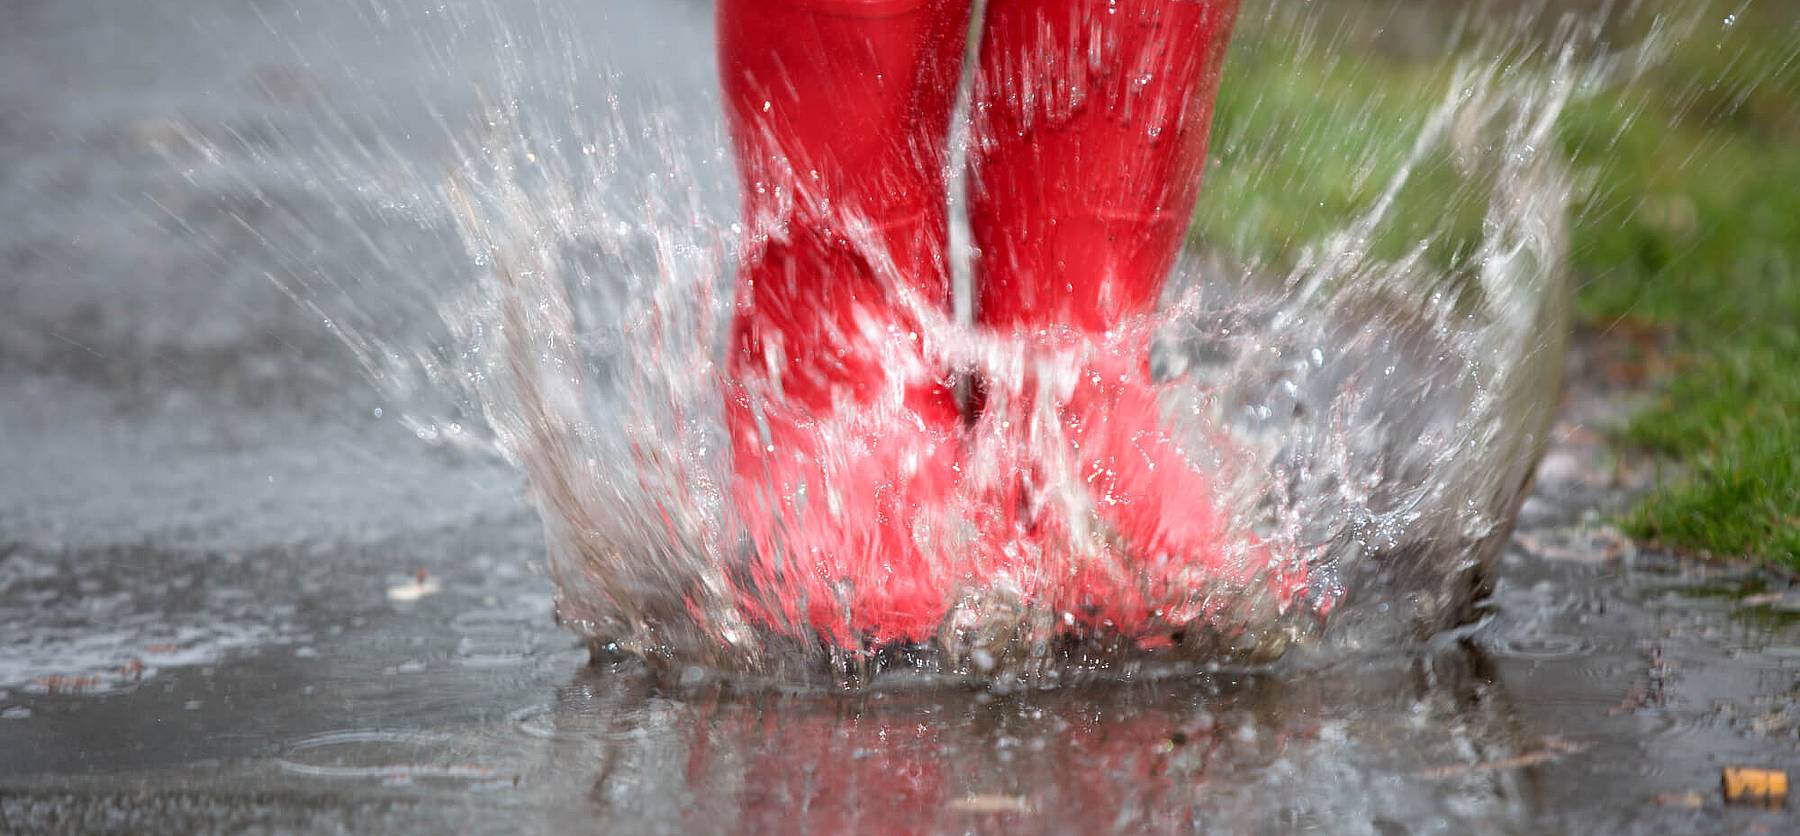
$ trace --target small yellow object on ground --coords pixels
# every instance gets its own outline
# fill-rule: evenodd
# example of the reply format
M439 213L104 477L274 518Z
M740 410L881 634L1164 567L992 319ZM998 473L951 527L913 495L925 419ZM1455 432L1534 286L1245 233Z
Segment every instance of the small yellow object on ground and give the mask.
M1726 802L1782 803L1785 799L1788 791L1788 777L1785 771L1743 767L1725 767L1722 772L1722 784Z

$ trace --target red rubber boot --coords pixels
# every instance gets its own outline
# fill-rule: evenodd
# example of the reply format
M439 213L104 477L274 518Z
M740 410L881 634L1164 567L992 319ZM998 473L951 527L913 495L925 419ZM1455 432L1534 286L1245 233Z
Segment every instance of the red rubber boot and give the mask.
M733 147L743 182L746 234L726 371L727 423L734 455L734 505L756 550L745 598L753 616L796 635L809 630L841 648L930 638L945 612L950 569L922 530L954 491L961 430L946 371L925 355L925 325L915 311L947 313L949 304L944 170L950 114L964 46L969 0L721 0L717 21L723 89Z
M1070 513L1053 502L1032 503L1030 495L1066 490L1058 484L1012 487L1028 496L1000 504L1029 508L1013 526L1039 545L1050 576L1069 579L1051 591L1057 606L1092 629L1125 633L1147 643L1223 606L1215 590L1247 583L1265 568L1267 553L1250 535L1229 531L1210 476L1188 458L1164 429L1148 369L1148 319L1183 242L1200 185L1219 70L1236 9L1236 0L990 0L976 78L971 221L979 258L976 267L976 320L989 329L1021 335L1047 351L1072 352L1079 370L1068 392L1053 394L1060 434L1070 448L1063 476L1023 473L1019 478L1081 483L1091 509ZM1018 397L1025 412L1045 394L1026 392Z

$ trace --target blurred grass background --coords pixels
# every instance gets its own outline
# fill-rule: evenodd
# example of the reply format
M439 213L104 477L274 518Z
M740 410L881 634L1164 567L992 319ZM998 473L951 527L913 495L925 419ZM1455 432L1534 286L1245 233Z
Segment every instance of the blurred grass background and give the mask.
M1247 2L1226 69L1214 130L1214 161L1194 232L1208 246L1278 271L1290 265L1305 245L1346 224L1372 203L1400 165L1426 115L1443 97L1457 55L1484 32L1511 31L1544 43L1566 15L1602 22L1604 48L1640 44L1659 18L1681 34L1647 70L1570 106L1559 129L1562 149L1584 187L1572 211L1570 252L1578 330L1635 345L1658 399L1620 431L1616 443L1652 452L1662 461L1656 488L1621 521L1633 535L1690 550L1757 557L1800 570L1800 4L1787 0L1647 2L1621 12L1606 4L1568 0L1529 7L1514 2L1337 0L1327 6ZM1447 199L1460 182L1447 159L1428 159L1402 192L1376 253L1390 258L1428 237L1430 261L1447 266L1480 234L1481 201Z

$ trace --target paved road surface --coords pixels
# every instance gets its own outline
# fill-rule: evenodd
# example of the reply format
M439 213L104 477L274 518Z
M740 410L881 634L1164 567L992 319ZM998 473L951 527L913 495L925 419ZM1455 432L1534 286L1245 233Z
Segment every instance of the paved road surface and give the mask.
M465 119L506 67L599 102L609 91L703 137L715 134L707 4L680 0L508 3L492 13L470 3L12 0L0 19L0 830L153 829L784 831L1319 829L1349 832L1788 826L1787 813L1722 812L1712 790L1718 759L1800 767L1794 756L1796 637L1791 621L1749 619L1693 594L1705 577L1666 559L1584 562L1606 544L1561 548L1596 495L1574 475L1543 489L1505 566L1499 618L1468 642L1304 675L1226 676L1021 697L903 692L854 698L749 696L659 689L627 667L590 670L576 642L547 622L549 584L534 571L543 543L512 470L490 459L423 444L402 426L322 319L280 291L269 272L362 278L346 295L387 300L382 281L403 279L423 294L469 270L439 225L378 223L346 211L378 188L301 162L378 139L396 168L442 160L446 119ZM589 57L567 66L542 44L575 35ZM1652 800L1693 789L1702 810Z

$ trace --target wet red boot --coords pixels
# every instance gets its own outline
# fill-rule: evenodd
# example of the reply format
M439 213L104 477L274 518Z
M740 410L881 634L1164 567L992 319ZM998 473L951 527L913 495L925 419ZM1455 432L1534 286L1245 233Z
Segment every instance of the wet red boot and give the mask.
M727 422L734 462L733 503L755 549L745 599L754 617L795 634L809 631L842 648L929 639L945 612L952 569L928 525L955 490L961 421L948 386L949 373L926 354L926 330L915 312L949 312L944 173L948 130L968 18L968 0L721 0L718 15L722 83L733 146L743 183L746 230L726 371Z
M1055 398L1055 422L1069 450L1063 474L1021 473L1022 479L1063 483L1017 486L1018 529L1042 551L1039 560L1067 582L1055 585L1056 607L1092 628L1144 638L1156 631L1170 632L1219 608L1228 597L1207 594L1251 582L1268 564L1267 552L1249 534L1230 530L1209 472L1165 431L1149 374L1147 323L1185 237L1203 173L1213 100L1236 0L992 0L988 7L975 84L970 220L977 249L976 312L981 326L1034 341L1044 353L1061 352L1074 367L1062 391L1049 393L1028 381L1007 415L1027 415L1041 397ZM1083 509L1045 499L1072 484L1089 500Z

